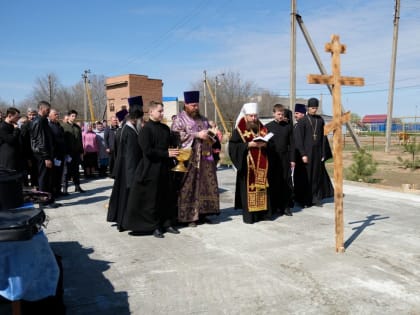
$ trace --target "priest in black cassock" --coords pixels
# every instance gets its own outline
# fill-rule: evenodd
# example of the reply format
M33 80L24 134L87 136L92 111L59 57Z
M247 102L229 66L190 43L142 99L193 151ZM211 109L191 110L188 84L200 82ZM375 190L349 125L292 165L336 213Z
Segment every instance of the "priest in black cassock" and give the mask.
M262 141L254 141L254 138L260 136L264 137L268 132L267 128L263 126L258 117L258 103L245 103L236 121L235 128L229 143L229 155L237 171L236 180L235 202L234 209L243 209L243 222L250 224L262 220L270 220L272 215L270 199L268 187L268 170L267 143Z
M292 216L291 208L293 208L293 194L291 178L291 171L295 166L294 149L293 128L289 121L290 118L285 117L286 112L284 106L280 104L276 104L273 108L273 112L274 120L265 125L268 131L275 135L268 141L268 151L269 171L268 175L270 195L271 202L273 211L277 210L282 215Z
M142 153L138 141L138 136L141 126L141 120L143 116L143 102L141 96L136 96L128 98L129 108L128 114L124 117L125 122L118 134L116 146L116 159L113 172L114 179L115 178L108 209L107 221L112 222L116 222L119 231L123 231L127 229L123 226L123 222L126 211L127 201L131 186L134 180L134 174L137 166L142 157Z
M295 166L292 175L293 190L294 202L303 205L305 204L304 200L307 193L306 193L310 186L309 185L307 173L306 166L303 162L299 151L297 150L295 144L295 151L294 149L295 157ZM296 103L294 111L294 117L296 122L294 125L294 140L296 144L296 134L295 130L297 126L298 121L304 118L307 112L305 104Z
M327 137L324 134L324 120L317 112L319 105L319 101L315 98L308 99L308 114L297 122L295 129L295 145L303 163L305 166L308 185L302 200L299 201L305 207L310 207L313 205L322 206L322 200L325 198L333 197L334 193L332 184L324 165L325 161L332 156Z
M141 235L147 233L151 233L158 238L163 238L164 231L175 234L180 233L174 226L177 217L176 204L176 196L171 177L170 170L173 165L171 159L179 154L179 149L170 149L170 131L169 127L161 122L163 118L163 104L151 101L149 105L149 121L146 122L139 136L139 144L143 153L143 157L136 170L134 182L128 198L127 212L124 218L124 227L132 231L130 235Z

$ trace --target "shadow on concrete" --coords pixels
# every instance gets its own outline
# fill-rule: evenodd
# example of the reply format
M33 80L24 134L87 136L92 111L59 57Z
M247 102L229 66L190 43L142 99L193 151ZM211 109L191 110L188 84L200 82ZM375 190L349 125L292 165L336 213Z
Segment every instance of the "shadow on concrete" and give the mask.
M351 244L364 230L366 228L369 226L376 224L371 222L378 220L388 219L391 217L379 217L382 216L378 214L374 214L372 215L367 216L365 220L350 222L347 224L356 224L361 223L361 225L357 227L352 228L355 232L345 241L344 246L347 249Z
M230 208L221 209L220 214L217 216L210 216L209 218L212 222L212 224L217 224L229 221L231 221L233 216L242 215L242 210L240 209L235 209L232 207L228 207Z
M127 292L115 292L114 288L110 282L106 279L103 273L110 268L111 262L92 259L88 256L93 253L93 249L83 247L79 242L51 242L50 244L54 252L62 257L64 284L64 301L67 310L67 314L94 314L109 315L113 314L126 315L130 314Z
M229 191L230 190L226 189L219 187L218 190L219 194L222 194Z
M77 197L82 196L89 195L93 195L101 193L108 190L112 189L113 185L111 184L107 184L102 186L93 188L94 189L88 189L84 191L86 192L81 194L76 192L75 193L75 189L74 185L69 185L69 186L68 190L69 194L68 196L60 197L60 200L65 200L70 199L77 196ZM85 189L84 185L82 182L81 185L82 189Z
M94 196L92 197L82 198L77 201L69 202L63 202L63 206L83 205L88 204L94 204L94 203L106 200L110 200L108 196ZM57 208L58 211L61 208ZM57 201L60 202L62 201Z

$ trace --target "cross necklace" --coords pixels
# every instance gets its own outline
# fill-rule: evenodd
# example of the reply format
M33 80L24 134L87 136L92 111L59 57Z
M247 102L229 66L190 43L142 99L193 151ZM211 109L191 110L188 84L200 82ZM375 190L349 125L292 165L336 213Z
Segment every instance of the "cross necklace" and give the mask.
M307 116L307 117L313 131L313 140L316 141L317 139L317 133L316 135L317 127L317 123L318 121L315 117L315 127L313 127L313 125L310 117L309 117L310 115Z

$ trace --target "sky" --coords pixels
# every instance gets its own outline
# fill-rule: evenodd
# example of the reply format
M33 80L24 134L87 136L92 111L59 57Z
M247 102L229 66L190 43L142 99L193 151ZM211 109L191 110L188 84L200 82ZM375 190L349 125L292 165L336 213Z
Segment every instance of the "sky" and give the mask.
M204 70L212 77L224 72L238 72L244 81L249 81L280 96L288 96L290 83L290 21L291 1L283 0L176 0L71 0L16 0L12 1L2 0L0 6L0 100L19 103L29 96L37 79L53 72L64 86L71 86L80 81L84 70L89 69L91 74L112 76L129 73L140 74L163 80L163 95L183 98L183 91L189 90L194 83L202 79ZM323 49L333 34L339 34L341 43L346 45L346 53L341 55L341 74L345 76L364 77L365 87L342 87L342 103L345 109L361 116L369 114L387 114L390 81L395 0L325 0L310 1L296 0L297 9L328 73L331 73L331 55ZM393 112L393 117L420 117L420 0L401 0ZM304 98L315 97L322 98L324 114L332 114L332 101L326 86L307 84L306 76L320 73L301 32L297 26L296 95Z

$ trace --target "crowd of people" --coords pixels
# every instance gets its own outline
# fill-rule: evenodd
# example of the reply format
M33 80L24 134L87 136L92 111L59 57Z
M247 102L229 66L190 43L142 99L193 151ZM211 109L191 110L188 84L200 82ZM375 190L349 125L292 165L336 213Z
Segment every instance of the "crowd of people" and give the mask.
M218 181L216 173L219 160L221 135L213 123L199 113L199 91L186 91L184 95L185 105L183 111L173 116L170 129L163 121L164 105L158 102L148 103L149 115L147 122L143 121L143 101L141 95L128 99L129 110L124 113L124 119L117 131L113 148L116 157L113 169L114 183L108 208L107 221L114 222L120 232L128 230L130 235L144 235L151 234L158 238L163 238L165 232L179 234L178 226L195 227L199 224L211 222L209 216L220 214ZM293 216L292 209L297 202L303 207L322 206L322 200L333 196L333 188L324 164L331 156L327 137L323 135L324 122L321 116L317 115L318 100L314 98L308 101L308 110L304 104L296 104L293 124L293 113L281 104L273 105L273 121L264 126L258 118L258 103L245 103L237 118L233 132L228 144L229 155L236 170L235 209L242 209L243 223L253 223L263 220L270 220L276 215ZM171 171L177 163L177 157L186 150L190 152L185 172Z
M158 238L163 238L165 232L178 234L180 225L195 227L199 224L210 222L209 216L220 214L218 181L216 173L220 158L221 144L221 134L213 122L199 113L199 91L186 91L184 95L185 104L183 110L172 118L171 128L163 123L164 104L152 101L148 105L148 120L144 121L143 102L142 96L128 98L129 110L123 109L111 118L109 127L105 121L82 125L77 122L77 111L71 110L60 120L58 111L44 101L39 102L37 110L29 109L25 117L21 117L19 110L13 107L8 109L0 124L0 167L20 171L24 174L24 184L51 194L52 198L46 207L56 208L60 206L54 199L68 194L68 184L72 180L76 192L83 193L80 183L79 169L82 164L85 178L112 176L114 182L108 206L107 221L115 223L119 231L128 231L132 235L151 234ZM271 220L274 215L292 216L295 203L303 207L322 206L322 199L333 197L334 190L324 164L332 156L328 140L324 133L324 120L317 113L319 103L316 98L310 98L307 106L296 103L294 113L280 104L273 105L273 120L265 125L259 120L257 103L245 103L236 120L233 131L228 143L228 153L236 170L235 209L241 209L244 223L252 224L261 220ZM187 152L186 172L171 171L178 163L178 156Z
M94 124L89 123L83 124L77 120L78 113L74 110L68 111L61 119L59 111L55 109L46 101L41 101L36 109L28 108L26 115L22 115L18 109L13 107L8 108L3 118L0 122L0 168L8 170L14 170L22 173L23 185L38 191L49 193L51 197L44 207L49 208L58 208L61 204L54 201L58 198L69 194L68 189L69 183L74 183L75 192L82 193L86 192L80 185L80 168L82 167L85 178L102 177L107 176L108 168L112 167L113 157L114 136L118 126L114 119L111 120L111 126L107 126L106 121L99 121Z

